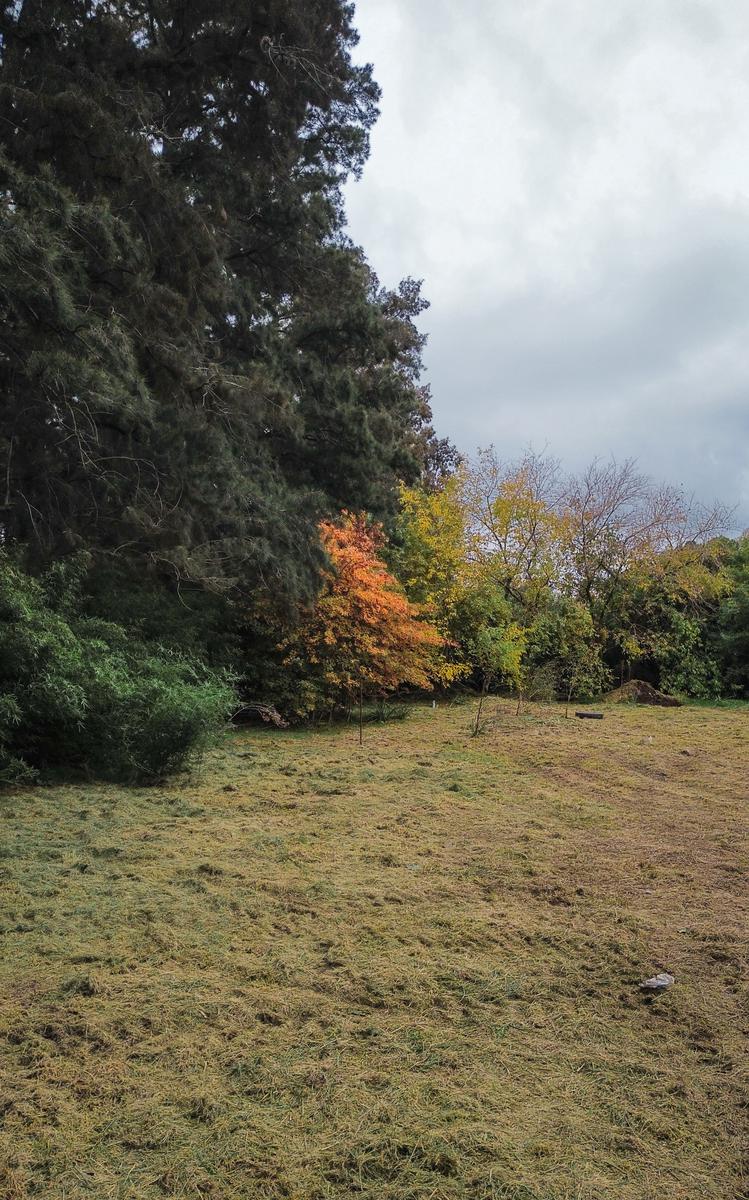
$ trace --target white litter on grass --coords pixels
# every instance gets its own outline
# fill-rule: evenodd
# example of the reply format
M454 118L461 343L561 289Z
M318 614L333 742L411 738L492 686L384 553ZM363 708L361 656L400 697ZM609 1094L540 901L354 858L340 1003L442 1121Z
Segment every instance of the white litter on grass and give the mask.
M640 984L640 989L649 992L657 993L662 992L670 988L675 982L675 977L668 973L664 972L651 977Z

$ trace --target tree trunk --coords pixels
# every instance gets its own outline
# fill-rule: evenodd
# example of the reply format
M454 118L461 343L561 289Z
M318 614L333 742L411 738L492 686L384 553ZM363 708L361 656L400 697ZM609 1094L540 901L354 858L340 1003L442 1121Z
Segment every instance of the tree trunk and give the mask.
M488 691L489 681L488 676L485 674L483 678L481 693L472 736L478 736L483 706L485 697Z

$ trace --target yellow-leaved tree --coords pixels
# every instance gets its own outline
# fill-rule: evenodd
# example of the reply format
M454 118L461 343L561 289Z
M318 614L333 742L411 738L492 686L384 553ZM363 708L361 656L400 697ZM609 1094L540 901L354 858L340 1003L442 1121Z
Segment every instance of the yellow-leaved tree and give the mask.
M466 469L461 466L438 489L428 491L404 485L401 489L401 516L398 534L398 548L392 554L398 574L411 600L424 606L445 634L449 633L451 620L463 594L472 587L476 554L476 539L470 527L464 496Z

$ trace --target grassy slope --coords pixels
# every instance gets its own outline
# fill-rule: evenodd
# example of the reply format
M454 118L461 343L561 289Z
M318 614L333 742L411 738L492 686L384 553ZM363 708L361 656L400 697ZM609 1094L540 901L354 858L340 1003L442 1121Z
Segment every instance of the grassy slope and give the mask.
M492 732L472 742L466 735L470 709L421 710L403 726L367 727L362 751L353 730L292 734L263 731L236 734L188 782L133 792L100 786L42 789L1 799L4 940L14 948L2 967L2 1056L0 1196L60 1198L394 1198L544 1200L734 1199L747 1194L740 1170L747 990L741 955L747 931L747 799L749 714L741 711L619 709L599 723L562 720L561 710L516 719L508 709ZM664 967L678 976L672 993L650 1005L639 998L637 980Z

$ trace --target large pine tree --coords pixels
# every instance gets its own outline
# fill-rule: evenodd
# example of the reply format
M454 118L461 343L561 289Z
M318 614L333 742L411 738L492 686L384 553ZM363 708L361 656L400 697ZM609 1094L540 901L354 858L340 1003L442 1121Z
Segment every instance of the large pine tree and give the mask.
M317 521L324 513L346 505L387 517L397 478L413 479L432 444L428 396L419 383L421 341L413 320L423 306L415 284L385 293L344 231L340 184L364 163L379 96L369 68L352 64L353 6L338 0L15 0L3 6L0 28L0 520L4 541L22 543L39 563L81 547L164 570L175 578L268 591L291 600L311 586L319 556Z

